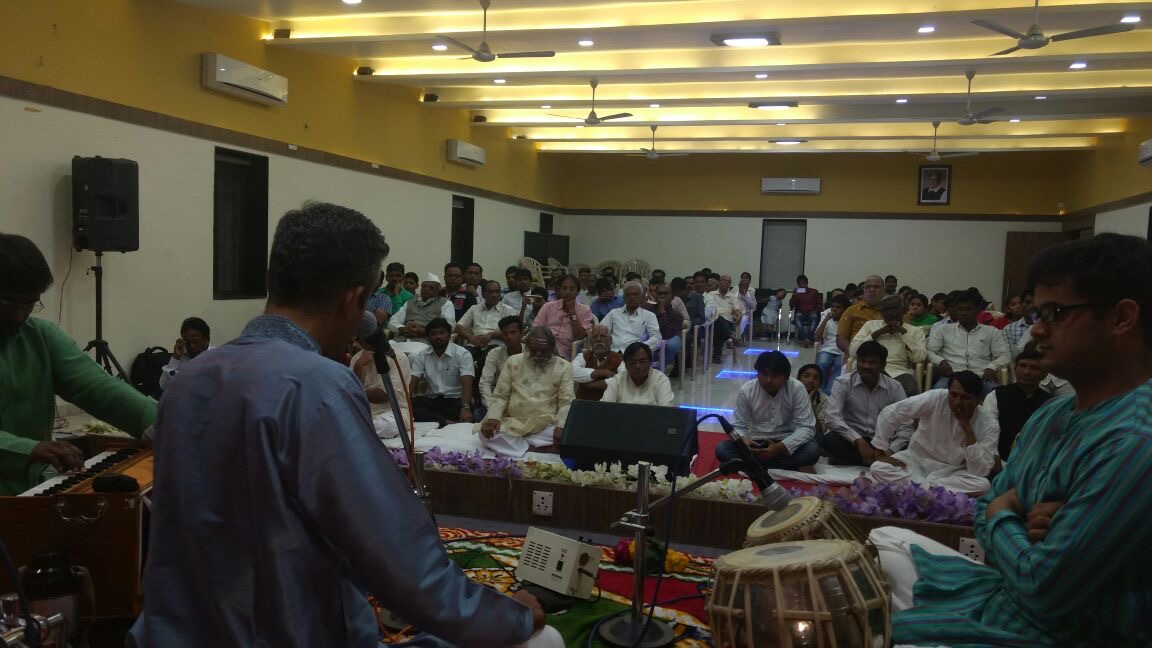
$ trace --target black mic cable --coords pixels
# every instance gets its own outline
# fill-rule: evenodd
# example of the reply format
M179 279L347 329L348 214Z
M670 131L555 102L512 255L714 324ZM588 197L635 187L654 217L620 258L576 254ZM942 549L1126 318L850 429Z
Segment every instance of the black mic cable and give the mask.
M715 418L719 423L730 440L740 458L742 465L739 466L758 487L765 507L771 510L781 510L792 500L791 496L778 484L771 477L744 441L735 435L733 425L723 416L719 414L709 414L697 420L697 425L710 418ZM726 462L721 467L727 467L732 462ZM725 474L732 474L726 471Z

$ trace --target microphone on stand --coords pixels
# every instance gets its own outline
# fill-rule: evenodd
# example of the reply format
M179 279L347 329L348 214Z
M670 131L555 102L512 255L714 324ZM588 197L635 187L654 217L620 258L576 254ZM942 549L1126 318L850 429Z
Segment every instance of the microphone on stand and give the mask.
M760 463L751 450L741 439L735 436L733 426L724 416L717 414L710 414L698 419L698 424L710 418L715 418L732 441L735 448L740 457L741 463L734 466L731 460L721 465L725 474L733 474L742 469L747 475L759 488L764 505L769 509L774 511L782 509L788 505L792 498L783 488L776 483Z
M388 361L388 356L391 351L387 332L384 326L378 323L373 312L364 311L361 324L357 331L357 337L370 347L374 354L374 358L377 371L383 377L387 376L390 370L390 365Z

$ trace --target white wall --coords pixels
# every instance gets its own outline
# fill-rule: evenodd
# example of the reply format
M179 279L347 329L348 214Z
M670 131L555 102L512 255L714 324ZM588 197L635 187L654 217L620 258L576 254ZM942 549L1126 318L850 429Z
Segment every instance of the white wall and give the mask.
M1098 234L1106 232L1134 235L1147 238L1148 232L1149 215L1152 208L1152 203L1146 203L1118 210L1096 214L1095 219L1094 233Z
M104 336L125 367L147 345L171 346L178 334L179 323L190 314L203 317L213 329L213 343L220 344L236 336L248 319L261 312L263 300L212 300L212 204L215 143L72 112L0 97L0 231L28 236L43 250L57 280L43 298L47 308L39 316L57 322L81 344L94 336L94 278L85 271L95 260L92 252L71 252L71 159L73 155L129 158L138 162L140 171L140 251L125 254L109 253L104 256ZM309 199L331 201L361 210L381 227L393 250L388 260L399 260L416 272L441 271L450 251L451 192L278 156L269 156L269 241L279 216ZM503 268L521 258L522 230L538 228L538 210L477 198L475 248L479 262L492 269L489 276L503 278Z
M902 283L929 294L975 285L994 302L1002 292L1005 233L1011 231L1059 231L1060 223L1027 221L963 221L808 218L804 269L812 285L823 290L862 280L868 274L895 274ZM606 259L642 258L676 276L705 267L735 276L746 270L758 277L763 219L754 217L728 217L567 215L559 233L572 235L571 261L594 264Z

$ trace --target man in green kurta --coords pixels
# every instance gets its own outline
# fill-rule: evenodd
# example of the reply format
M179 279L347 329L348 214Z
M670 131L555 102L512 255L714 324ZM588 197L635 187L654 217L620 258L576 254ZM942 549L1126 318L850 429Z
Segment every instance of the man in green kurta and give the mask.
M43 308L39 298L53 281L49 265L34 243L23 236L0 233L0 495L15 495L33 486L49 465L65 470L82 467L84 458L76 447L66 442L52 440L56 395L91 414L138 437L153 421L156 414L156 402L138 392L127 383L108 375L88 356L79 350L75 342L55 325L30 315Z

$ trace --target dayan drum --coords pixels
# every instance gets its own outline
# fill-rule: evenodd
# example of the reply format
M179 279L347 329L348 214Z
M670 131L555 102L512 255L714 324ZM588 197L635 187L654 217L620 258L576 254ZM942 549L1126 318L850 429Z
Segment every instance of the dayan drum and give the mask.
M861 544L840 540L810 540L765 545L739 550L716 559L712 594L707 604L714 644L718 648L881 648L888 645L891 633L889 584Z
M866 544L866 539L856 526L835 509L832 503L810 496L794 498L785 508L778 511L770 511L757 518L747 529L744 547L750 547L781 542L814 539L840 539Z

